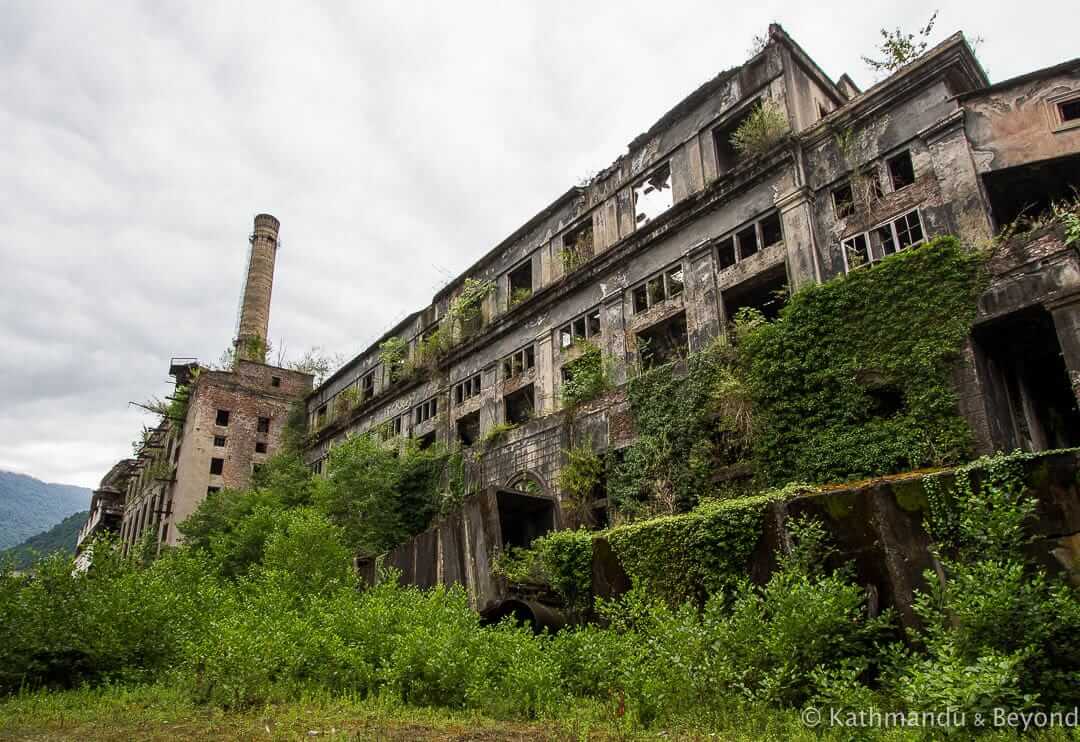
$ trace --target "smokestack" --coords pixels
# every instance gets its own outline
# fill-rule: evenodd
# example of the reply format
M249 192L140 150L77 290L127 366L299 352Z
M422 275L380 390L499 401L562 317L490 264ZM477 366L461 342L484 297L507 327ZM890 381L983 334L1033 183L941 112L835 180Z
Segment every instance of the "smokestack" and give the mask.
M251 246L247 275L243 293L237 337L235 341L236 358L264 363L266 359L269 312L280 221L268 214L260 214L255 217L253 233L250 238Z

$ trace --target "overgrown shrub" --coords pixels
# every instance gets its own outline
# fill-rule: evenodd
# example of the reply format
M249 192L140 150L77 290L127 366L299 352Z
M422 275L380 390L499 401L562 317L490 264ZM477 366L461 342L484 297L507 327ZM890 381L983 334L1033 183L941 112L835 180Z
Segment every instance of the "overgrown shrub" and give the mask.
M737 128L731 137L731 145L743 156L757 156L765 153L784 137L790 128L781 104L766 98L760 102Z
M578 356L564 364L567 375L562 383L560 392L563 405L570 409L599 396L611 388L609 367L610 363L604 356L600 348L594 344L587 341L580 341L576 344L582 349Z

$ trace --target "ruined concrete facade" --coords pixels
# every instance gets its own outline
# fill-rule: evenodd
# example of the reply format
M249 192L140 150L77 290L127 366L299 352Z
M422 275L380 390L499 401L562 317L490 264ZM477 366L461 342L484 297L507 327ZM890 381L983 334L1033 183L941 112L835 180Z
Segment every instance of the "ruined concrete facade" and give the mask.
M93 497L90 516L79 538L80 551L95 533L116 531L128 551L145 537L155 548L177 544L182 537L177 528L207 496L226 488L239 489L249 486L253 472L280 448L290 412L312 391L311 374L264 363L279 220L265 213L255 217L233 361L228 369L215 369L202 366L195 358L172 359L169 370L176 383L175 395L186 395L186 403L172 406L154 428L146 430L134 458L122 460L110 471Z
M780 292L833 278L937 235L954 234L970 245L984 245L1014 214L993 184L995 173L1079 156L1073 102L1080 98L1080 61L993 86L959 33L864 92L845 77L833 82L779 26L772 26L766 47L740 67L720 73L680 102L628 146L628 152L587 183L567 191L334 375L307 398L310 440L305 459L319 473L332 446L357 432L464 443L470 452L469 487L525 489L559 498L555 480L570 445L588 441L598 450L622 447L634 437L626 400L617 392L577 410L570 425L559 408L563 369L587 338L613 360L612 379L620 386L636 368L699 350L724 333L738 309L751 306L774 315ZM1080 443L1070 425L1054 421L1037 387L1061 367L1060 387L1071 373L1073 392L1068 404L1075 414L1080 355L1076 309L1080 288L1076 249L1067 247L1059 230L1040 243L1024 241L994 263L994 283L980 305L979 323L957 375L964 413L971 422L981 451ZM743 157L731 146L731 133L764 100L779 106L791 130L765 152ZM1017 368L994 322L1032 312L1052 370ZM454 342L431 363L431 373L405 374L389 368L379 350L388 338L399 338L419 366L425 342L440 332ZM475 321L457 322L451 310L469 280L492 282ZM1058 165L1044 178L1056 188L1080 171ZM517 426L480 451L479 438L509 423ZM1014 138L1015 119L1026 121L1027 132Z

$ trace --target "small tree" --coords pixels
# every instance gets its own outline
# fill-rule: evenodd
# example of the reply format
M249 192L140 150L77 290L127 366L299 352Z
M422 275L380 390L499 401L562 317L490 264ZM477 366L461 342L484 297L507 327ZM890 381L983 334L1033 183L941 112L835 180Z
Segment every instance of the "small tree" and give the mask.
M931 16L926 25L920 28L914 33L904 33L899 27L891 31L883 28L879 30L883 40L878 48L881 58L874 58L866 56L861 57L871 70L879 74L889 74L908 64L925 52L929 43L929 37L932 32L938 14L936 10Z

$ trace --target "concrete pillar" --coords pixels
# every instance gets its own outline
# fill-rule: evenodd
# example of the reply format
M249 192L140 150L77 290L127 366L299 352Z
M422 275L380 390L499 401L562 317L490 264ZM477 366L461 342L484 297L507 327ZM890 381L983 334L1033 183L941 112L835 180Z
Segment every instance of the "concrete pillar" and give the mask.
M268 214L260 214L255 217L253 233L250 238L251 248L242 301L238 333L235 343L237 358L264 363L273 278L280 223L276 218Z
M1080 405L1080 292L1053 303L1047 306L1052 315L1063 358L1076 401Z
M553 345L551 332L545 332L537 338L535 349L536 357L536 379L534 389L536 397L535 402L538 415L548 415L555 411L556 404L555 393L555 384L553 366Z
M792 292L808 284L818 283L822 280L814 230L812 194L807 187L803 186L774 199L776 206L780 212L786 253L790 288Z
M624 312L624 291L619 290L604 298L601 310L601 317L604 346L603 351L607 353L614 361L611 371L611 382L616 385L622 385L627 379L627 345Z
M685 302L690 348L693 353L706 348L710 341L721 334L721 325L715 269L712 248L691 253L684 263L685 275Z

